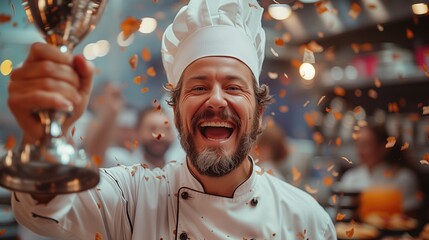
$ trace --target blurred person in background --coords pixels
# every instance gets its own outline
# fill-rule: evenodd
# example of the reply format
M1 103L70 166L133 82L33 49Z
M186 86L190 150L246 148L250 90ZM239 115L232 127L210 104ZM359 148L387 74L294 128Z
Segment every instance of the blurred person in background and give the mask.
M261 133L258 137L256 141L251 150L251 155L254 156L256 164L273 175L283 180L285 180L284 176L279 170L285 162L288 155L288 149L285 135L283 129L276 123L274 118L269 116L264 118L265 125Z
M374 187L380 187L380 189L394 189L400 192L402 196L402 209L407 213L413 213L419 206L420 202L417 196L419 191L417 178L413 171L407 168L407 161L403 150L401 150L401 142L395 139L396 142L393 146L393 140L387 141L389 136L384 126L376 125L371 125L360 128L359 132L359 136L356 143L356 148L359 159L360 165L347 170L341 179L340 186L343 191L364 191ZM387 202L394 199L386 199L386 204Z
M162 110L151 107L147 107L139 112L134 130L135 132L135 137L136 141L134 145L135 149L128 155L125 154L119 155L110 149L106 152L106 167L115 166L118 164L124 165L141 164L146 164L148 168L162 168L166 162L166 154L172 144L174 137L171 124L167 115Z

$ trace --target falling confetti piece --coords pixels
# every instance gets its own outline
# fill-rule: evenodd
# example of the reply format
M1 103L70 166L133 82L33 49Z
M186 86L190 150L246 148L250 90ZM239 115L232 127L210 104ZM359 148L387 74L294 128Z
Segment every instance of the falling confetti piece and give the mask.
M335 87L334 89L334 93L338 96L342 96L342 97L346 95L346 90L344 88L340 87Z
M332 113L335 119L338 121L342 120L343 116L344 115L340 112L334 109Z
M318 32L317 34L319 38L324 38L324 33L322 32Z
M315 63L315 59L313 51L310 50L306 48L304 50L303 63L309 63L313 64Z
M138 85L141 84L141 78L142 80L141 76L136 76L133 80L134 83Z
M155 139L159 140L165 136L165 134L161 133L155 134L157 133L152 133L152 137L157 138Z
M144 48L141 53L142 59L147 62L149 62L151 59L151 53L149 49L148 48Z
M426 160L420 160L420 164L425 165L429 165L429 162Z
M383 32L384 31L384 27L380 24L377 24L377 27L378 31Z
M353 18L355 20L357 19L360 14L362 10L360 5L354 2L355 3L352 3L351 7L348 14L349 14L349 16Z
M257 171L256 169L256 173L259 175L263 175L264 173L264 168L261 167L261 171Z
M338 213L337 213L336 217L336 221L340 221L344 220L344 219L346 216L346 214Z
M2 14L4 13L0 14L0 24L9 22L11 20L11 16L10 15Z
M423 113L421 114L425 115L428 115L429 113L429 106L424 106L422 107Z
M352 161L345 157L342 157L340 158L346 161L350 164L353 164Z
M333 178L329 176L325 176L323 180L323 184L328 187L332 185L333 183Z
M320 1L315 3L316 8L316 12L320 15L329 11L329 10L326 6L324 2Z
M399 112L399 107L397 102L389 102L388 105L388 111L392 113L396 113Z
M292 59L291 62L291 66L296 69L299 69L302 63L300 60L296 59Z
M322 96L319 100L317 104L318 107L325 98L325 96Z
M306 184L304 186L306 191L311 194L315 194L319 191L316 189L311 187L310 185Z
M141 21L143 20L132 17L127 17L121 24L121 30L123 31L124 37L124 41L128 39L131 35L132 34L137 31L140 27Z
M273 48L269 49L271 50L272 54L276 57L280 56L279 55Z
M287 113L289 111L289 107L285 105L283 105L279 107L279 111L282 113Z
M16 139L13 135L9 135L6 139L6 144L5 142L4 148L7 150L12 150L16 145Z
M378 94L376 90L372 89L371 89L369 90L368 91L368 96L373 99L377 99L378 98Z
M310 102L308 99L303 105L304 108L308 106Z
M131 167L133 168L132 169L130 173L132 177L133 176L134 177L137 170L137 167L139 166L135 165Z
M346 235L347 237L352 238L354 234L354 227L350 228L352 229L346 231Z
M301 178L302 174L301 173L296 167L292 167L291 172L292 170L293 182L297 183Z
M71 135L73 138L76 130L76 126L73 126L71 133Z
M154 68L155 67L149 67L146 72L148 76L149 75L151 77L155 77L156 76L156 72Z
M277 79L278 77L278 73L272 72L268 72L268 77L271 79Z
M149 91L149 88L142 88L141 91L141 93L145 93Z
M292 35L291 34L286 32L286 34L285 32L282 36L283 41L286 43L290 42L292 38Z
M136 70L138 63L138 56L139 55L135 54L134 55L130 57L129 62L130 66L132 70Z
M103 240L102 234L98 232L96 232L95 236L95 240Z
M409 148L409 144L410 143L406 142L401 146L401 151L405 150Z
M331 165L327 168L328 173L329 172L332 170L334 170L332 169L336 166L333 164Z
M321 145L324 141L324 139L323 135L319 132L315 132L314 134L313 132L313 140L317 145Z
M319 53L323 52L324 48L319 44L315 41L314 40L310 41L307 45L308 49L313 52L318 53Z
M285 43L285 41L281 38L276 37L275 40L275 45L279 46L280 47L284 47Z
M380 80L378 78L374 78L374 85L378 88L380 88L382 84Z
M144 163L140 165L142 166L141 167L145 168L143 169L148 169L149 167L149 165L145 163Z
M92 157L92 161L94 162L96 166L101 166L101 165L103 161L101 157L97 155L93 155Z
M332 203L335 205L337 202L337 195L332 195L331 198Z
M408 28L406 30L406 35L407 39L413 39L414 38L414 34L412 30Z
M286 89L281 89L279 93L279 98L283 98L286 97L287 91L286 93Z

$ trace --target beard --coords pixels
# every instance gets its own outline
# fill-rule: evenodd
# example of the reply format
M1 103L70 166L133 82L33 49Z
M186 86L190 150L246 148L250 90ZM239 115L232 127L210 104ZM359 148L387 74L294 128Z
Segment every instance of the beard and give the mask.
M206 109L205 111L196 114L192 119L191 126L193 133L183 131L183 127L180 115L177 110L176 115L179 120L177 126L180 136L180 141L182 146L193 166L197 169L200 174L212 177L220 177L226 175L238 167L247 157L252 146L255 141L257 136L260 132L259 127L259 112L256 108L254 115L254 119L250 131L242 135L239 139L239 143L234 152L230 155L221 147L207 147L201 150L201 152L197 152L193 135L199 130L197 125L201 120L210 118L216 116L216 113L210 109ZM226 109L223 109L218 115L223 120L232 119L236 126L235 131L241 129L240 125L240 120L236 114L232 113Z

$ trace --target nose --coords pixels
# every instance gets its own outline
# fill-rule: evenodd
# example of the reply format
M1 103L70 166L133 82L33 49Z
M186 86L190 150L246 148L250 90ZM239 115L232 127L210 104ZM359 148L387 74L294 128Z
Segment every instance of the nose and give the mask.
M226 107L227 106L227 102L225 98L223 89L219 86L215 86L212 90L209 97L206 102L207 107L211 108L215 110L221 109Z

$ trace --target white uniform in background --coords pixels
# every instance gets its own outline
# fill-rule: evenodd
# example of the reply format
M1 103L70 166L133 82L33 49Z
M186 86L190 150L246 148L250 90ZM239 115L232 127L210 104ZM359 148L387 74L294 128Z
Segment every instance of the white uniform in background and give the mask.
M168 163L165 168L152 171L137 165L130 167L121 166L109 169L101 169L101 182L95 189L77 194L56 196L48 205L38 205L28 194L16 193L12 198L15 214L18 221L39 234L48 235L57 239L70 239L77 240L96 239L97 234L105 240L140 239L297 239L303 235L304 239L325 240L336 239L335 230L329 216L310 195L266 173L261 173L261 169L254 164L251 176L235 190L234 197L230 198L206 194L202 186L189 170L186 162Z

